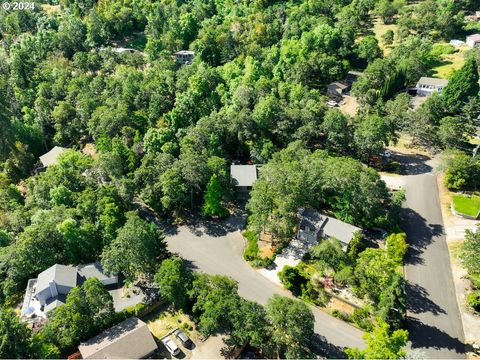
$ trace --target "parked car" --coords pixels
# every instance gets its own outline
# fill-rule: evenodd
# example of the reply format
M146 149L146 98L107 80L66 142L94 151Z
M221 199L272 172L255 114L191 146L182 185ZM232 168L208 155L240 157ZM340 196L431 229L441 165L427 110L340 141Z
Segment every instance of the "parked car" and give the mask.
M192 344L191 340L182 330L178 329L174 332L175 337L179 340L181 341L184 346L188 346Z
M334 107L338 106L338 103L337 102L333 100L329 100L328 102L327 100L327 105L330 107Z
M175 342L168 337L164 338L161 341L170 354L174 356L178 355L180 353L180 349L178 347Z

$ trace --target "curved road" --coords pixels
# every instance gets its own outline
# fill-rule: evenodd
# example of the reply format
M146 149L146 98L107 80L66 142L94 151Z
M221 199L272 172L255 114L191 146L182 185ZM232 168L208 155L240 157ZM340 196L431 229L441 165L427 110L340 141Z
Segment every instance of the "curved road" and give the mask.
M244 242L239 230L243 228L245 216L241 214L237 214L225 223L205 223L195 226L184 226L166 230L166 238L169 250L180 255L195 269L210 274L226 275L238 281L239 294L246 299L265 304L269 298L275 294L286 296L291 296L291 294L264 277L248 265L242 258ZM315 317L315 331L317 335L315 343L319 352L331 356L341 356L341 348L346 347L365 347L362 338L363 333L356 328L323 312L315 307L310 307Z

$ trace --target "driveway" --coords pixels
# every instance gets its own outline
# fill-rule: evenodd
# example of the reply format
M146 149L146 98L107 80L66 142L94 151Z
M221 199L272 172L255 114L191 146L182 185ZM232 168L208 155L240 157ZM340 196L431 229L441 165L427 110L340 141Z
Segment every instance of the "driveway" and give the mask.
M211 274L225 275L234 278L238 283L239 294L246 299L251 300L264 304L275 294L291 297L291 294L278 285L270 281L249 266L243 259L244 240L240 233L245 223L245 214L237 213L226 222L212 223L206 222L201 224L187 225L166 230L166 238L169 250L180 255L195 269ZM354 327L319 310L314 307L310 307L315 317L315 329L316 335L315 344L319 352L331 356L341 356L341 348L346 347L364 347L361 331Z
M410 247L407 254L405 273L407 284L407 327L410 333L411 347L420 350L428 358L464 358L464 338L462 324L459 313L451 270L449 254L445 237L435 173L436 163L422 156L401 156L397 155L397 159L405 163L408 175L403 177L403 185L406 191L406 200L403 207L403 227L406 231Z

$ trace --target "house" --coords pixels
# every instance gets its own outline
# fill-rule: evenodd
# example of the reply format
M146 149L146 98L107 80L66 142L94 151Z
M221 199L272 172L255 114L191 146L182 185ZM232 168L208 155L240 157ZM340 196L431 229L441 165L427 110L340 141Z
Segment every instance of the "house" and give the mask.
M58 264L54 265L40 273L36 279L30 279L27 284L27 288L25 292L24 300L21 312L22 319L26 320L39 317L46 318L49 312L64 303L69 292L75 287L80 285L89 278L96 277L104 286L118 284L118 276L109 275L104 272L101 264L97 263L82 265L75 267Z
M174 54L176 62L181 64L188 65L192 63L194 59L195 55L194 51L182 50L175 53Z
M116 325L83 343L78 347L83 359L141 359L150 357L156 351L158 347L146 323L135 317L132 317Z
M449 44L457 48L461 47L465 45L465 42L460 40L455 39L451 39L453 40L450 40Z
M466 43L469 47L473 48L479 45L480 45L480 34L474 34L466 37Z
M344 222L311 209L302 209L299 210L299 223L296 238L307 243L317 242L319 239L334 238L340 241L344 250L346 250L349 244L356 234L357 233L363 230L350 224Z
M258 165L230 165L230 171L232 180L238 191L243 192L248 192L252 187L254 183L258 177Z
M67 149L62 147L56 146L55 147L45 154L41 156L40 157L40 161L42 164L45 169L49 166L58 164L59 157L66 151L69 149Z
M350 89L350 85L340 82L331 82L327 87L327 95L340 98Z
M448 84L448 80L444 79L427 77L421 77L417 84L416 85L417 95L422 96L429 96L434 92L436 92L441 93L444 87Z

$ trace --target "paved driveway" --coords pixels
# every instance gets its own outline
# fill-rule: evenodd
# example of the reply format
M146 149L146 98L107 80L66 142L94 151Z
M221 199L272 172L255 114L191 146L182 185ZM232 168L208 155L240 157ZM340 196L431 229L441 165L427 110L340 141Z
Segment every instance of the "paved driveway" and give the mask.
M238 281L239 294L246 299L265 304L269 298L275 294L286 296L292 296L288 292L278 285L270 281L249 266L242 258L244 243L243 238L240 233L240 229L244 227L245 214L237 214L224 223L207 223L195 226L183 226L166 231L166 238L170 251L177 253L188 262L195 269L211 274L227 275ZM362 331L311 306L315 319L315 330L317 338L316 344L320 352L338 356L341 348L346 347L363 347Z
M463 330L455 294L455 290L451 271L449 254L444 233L438 190L434 170L436 163L421 157L405 157L398 159L408 164L407 170L410 175L403 177L403 185L406 191L406 200L403 207L403 222L410 246L407 256L405 270L407 285L407 327L410 333L411 347L420 350L429 358L464 358Z

